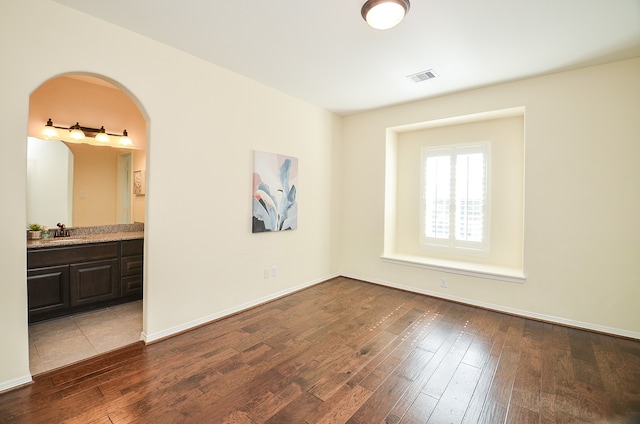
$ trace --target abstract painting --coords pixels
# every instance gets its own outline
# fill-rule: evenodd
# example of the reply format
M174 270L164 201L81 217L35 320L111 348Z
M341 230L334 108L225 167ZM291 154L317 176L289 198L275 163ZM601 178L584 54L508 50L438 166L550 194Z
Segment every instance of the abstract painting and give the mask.
M258 151L254 151L253 191L252 205L253 213L252 233L292 230L297 228L297 193L298 159L293 157Z

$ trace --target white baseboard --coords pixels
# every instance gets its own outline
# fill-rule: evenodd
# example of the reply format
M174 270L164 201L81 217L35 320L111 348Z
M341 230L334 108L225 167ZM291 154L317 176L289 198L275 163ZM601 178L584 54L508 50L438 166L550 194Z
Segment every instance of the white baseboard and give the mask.
M360 276L343 274L344 277L350 278L416 293L453 301L483 308L538 320L588 330L640 340L640 333L584 322L522 310L461 297L449 295L418 288Z
M242 311L293 293L331 279L341 275L337 274L332 275L328 275L264 297L250 301L240 305L205 316L165 330L149 334L143 332L141 336L144 343L149 343L163 339L208 323Z
M1 393L7 390L14 389L20 386L32 383L32 375L25 375L27 376L20 377L16 379L0 382L0 393Z

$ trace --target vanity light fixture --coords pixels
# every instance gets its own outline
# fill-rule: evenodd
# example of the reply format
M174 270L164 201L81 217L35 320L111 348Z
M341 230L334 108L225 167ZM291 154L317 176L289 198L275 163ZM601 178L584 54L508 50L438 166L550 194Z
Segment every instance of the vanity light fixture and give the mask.
M120 144L127 146L132 145L133 143L131 139L128 136L128 135L126 128L123 132L123 136L120 139Z
M44 127L42 132L45 137L50 138L56 137L58 136L58 132L56 128L56 127L53 126L53 123L51 119L48 119L48 120Z
M85 134L82 130L78 122L70 128L70 137L76 140L81 140L85 138Z
M96 141L107 143L110 141L109 135L107 134L105 129L104 128L102 125L95 137Z
M361 15L370 26L376 29L384 30L392 28L400 23L410 8L410 0L367 0L364 4L361 10Z
M107 133L103 125L99 129L95 128L81 126L78 122L70 127L54 126L52 119L49 118L44 127L41 133L47 138L55 138L60 137L58 130L68 130L69 132L68 138L78 141L88 138L90 144L92 136L95 141L106 144L111 142L113 136L119 139L119 144L123 146L130 146L134 144L129 137L126 128L121 135L119 134Z

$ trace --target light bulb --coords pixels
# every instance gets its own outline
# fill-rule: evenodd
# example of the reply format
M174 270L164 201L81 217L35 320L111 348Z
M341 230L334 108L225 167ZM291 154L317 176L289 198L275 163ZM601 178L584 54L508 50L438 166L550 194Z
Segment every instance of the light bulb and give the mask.
M81 129L78 122L75 125L70 128L70 137L76 140L80 140L84 139L85 135L83 131Z
M100 131L96 134L95 139L100 142L107 143L111 140L110 139L104 128L104 126L103 125L100 129Z
M53 122L50 118L45 125L42 131L42 133L45 137L50 138L57 137L58 135L57 129L53 126Z
M132 140L128 137L128 134L126 128L123 132L123 136L120 139L120 144L122 145L129 146L133 144Z

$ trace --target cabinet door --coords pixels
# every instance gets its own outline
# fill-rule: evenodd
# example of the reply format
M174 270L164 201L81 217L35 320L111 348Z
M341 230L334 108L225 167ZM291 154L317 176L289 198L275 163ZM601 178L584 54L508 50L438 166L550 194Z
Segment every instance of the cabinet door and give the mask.
M119 262L118 258L117 259L107 260L70 265L70 298L71 306L88 305L114 299L118 297L119 293L119 283L120 279Z
M50 317L61 315L68 309L70 304L69 289L69 265L28 270L27 275L28 303L29 321L31 322Z

